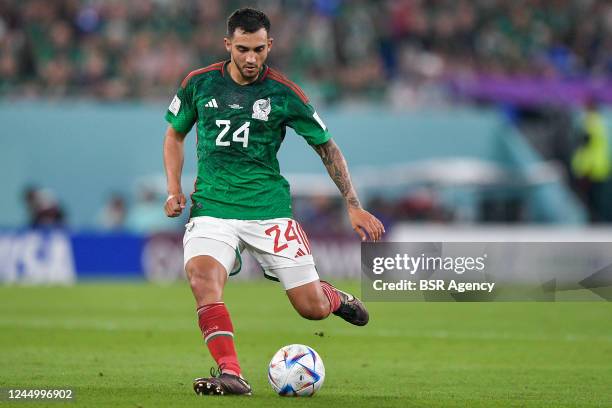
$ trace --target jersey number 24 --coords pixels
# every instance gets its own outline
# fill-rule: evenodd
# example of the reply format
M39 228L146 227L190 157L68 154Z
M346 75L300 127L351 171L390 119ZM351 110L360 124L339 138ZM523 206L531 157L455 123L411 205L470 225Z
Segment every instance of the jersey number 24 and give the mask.
M245 123L233 132L232 137L232 141L240 143L241 142L244 148L248 147L248 142L250 121L246 121ZM231 143L230 140L222 140L230 130L231 122L230 120L216 120L216 126L222 128L216 139L216 146L230 146Z

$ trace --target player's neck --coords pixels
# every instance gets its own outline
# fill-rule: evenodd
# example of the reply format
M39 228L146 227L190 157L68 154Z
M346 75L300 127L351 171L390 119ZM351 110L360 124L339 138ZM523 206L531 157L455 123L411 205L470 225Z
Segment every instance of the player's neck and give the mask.
M259 77L259 75L256 77L252 79L247 79L243 77L240 71L236 65L232 60L228 65L228 71L233 81L239 85L247 85L252 83L256 81Z

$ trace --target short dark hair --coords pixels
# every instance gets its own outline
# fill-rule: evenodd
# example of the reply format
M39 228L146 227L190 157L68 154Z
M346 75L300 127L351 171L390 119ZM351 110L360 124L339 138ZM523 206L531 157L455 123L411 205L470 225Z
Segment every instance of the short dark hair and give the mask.
M236 9L227 20L227 35L232 36L236 29L240 28L247 33L253 33L263 28L269 33L271 25L267 16L261 11L248 7Z

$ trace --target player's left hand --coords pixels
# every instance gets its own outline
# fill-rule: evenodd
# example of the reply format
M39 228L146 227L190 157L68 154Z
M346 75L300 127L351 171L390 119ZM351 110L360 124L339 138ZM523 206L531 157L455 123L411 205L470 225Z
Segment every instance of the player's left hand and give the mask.
M380 220L367 211L361 208L349 207L348 212L352 227L361 238L362 242L369 238L375 242L380 240L385 232L384 226Z

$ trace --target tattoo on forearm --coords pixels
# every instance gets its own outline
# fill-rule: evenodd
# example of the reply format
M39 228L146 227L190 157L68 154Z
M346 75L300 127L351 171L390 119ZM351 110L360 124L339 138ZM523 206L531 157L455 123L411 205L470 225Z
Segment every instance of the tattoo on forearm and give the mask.
M329 141L320 145L314 146L315 151L319 154L331 178L339 189L342 195L346 200L349 207L361 208L361 206L355 190L352 184L347 164L341 151L333 140L329 140Z

